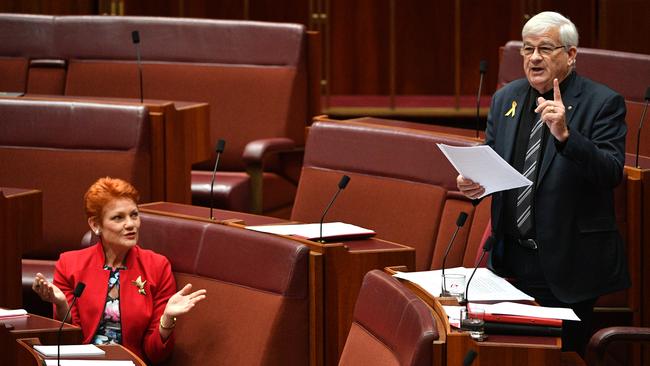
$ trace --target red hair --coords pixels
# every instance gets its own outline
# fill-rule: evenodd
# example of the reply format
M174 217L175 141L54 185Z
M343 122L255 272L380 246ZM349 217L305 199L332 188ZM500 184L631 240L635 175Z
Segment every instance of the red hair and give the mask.
M93 217L101 218L104 206L114 199L123 198L131 199L136 205L140 197L138 191L129 183L123 180L109 177L104 178L101 178L91 185L84 196L84 204L87 217Z

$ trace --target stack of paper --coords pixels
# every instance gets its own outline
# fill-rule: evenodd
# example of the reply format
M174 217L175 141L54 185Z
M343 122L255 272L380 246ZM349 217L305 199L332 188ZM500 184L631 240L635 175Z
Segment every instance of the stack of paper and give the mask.
M519 301L526 300L531 301L535 299L524 293L502 278L498 276L486 268L478 268L470 284L467 295L469 301ZM395 277L410 281L418 285L433 296L436 297L440 296L441 288L441 270L435 270L433 271L409 272L398 272ZM464 274L468 280L474 268L455 267L457 268L446 269L445 273L453 273Z
M0 309L0 319L10 318L19 317L25 317L29 315L25 309L16 309L12 310L6 309Z
M127 360L61 360L60 363L61 366L135 366L134 362ZM57 366L57 359L48 359L44 361L46 366Z
M294 236L309 240L320 238L321 226L318 222L313 224L301 224L279 225L246 226L246 229L262 232L283 235ZM339 222L325 223L322 226L322 238L327 239L334 239L357 238L369 237L375 235L374 231L350 224Z
M63 357L99 356L105 355L105 351L94 345L90 344L84 344L80 345L60 345L60 356ZM43 355L47 357L57 357L57 345L34 345L34 349Z

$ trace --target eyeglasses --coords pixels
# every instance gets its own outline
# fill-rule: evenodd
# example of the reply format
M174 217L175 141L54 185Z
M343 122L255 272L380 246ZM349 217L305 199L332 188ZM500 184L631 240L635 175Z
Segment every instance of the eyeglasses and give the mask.
M534 54L536 49L540 55L545 56L550 56L556 50L560 48L566 48L562 45L558 46L545 45L537 46L532 46L528 45L520 48L520 54L523 56L530 56Z

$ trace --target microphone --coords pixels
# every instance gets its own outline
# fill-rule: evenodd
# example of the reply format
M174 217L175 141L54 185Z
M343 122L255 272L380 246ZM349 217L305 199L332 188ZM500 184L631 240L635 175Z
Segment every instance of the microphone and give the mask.
M491 234L486 240L483 246L483 250L481 255L475 266L475 267L466 284L466 287L464 297L460 304L466 306L468 302L468 292L469 286L474 275L478 267L482 261L486 253L490 251L494 245L496 240Z
M641 130L644 120L647 108L650 101L650 87L648 87L646 91L644 99L645 99L645 102L643 110L638 129L637 134L636 154L635 167L640 168L639 163L639 147L641 134Z
M77 299L77 298L81 296L86 286L83 282L79 282L76 286L73 292L73 298L71 303L61 323L61 325L57 333L57 365L60 366L60 355L61 335L62 329Z
M466 353L466 354L463 361L463 366L470 366L474 361L477 355L477 353L475 350L471 349Z
M139 43L140 45L140 40L139 31L135 30L131 32L132 40L132 41L135 46L136 49L137 61L139 77L140 99L141 103L143 103L143 82L141 62L140 48Z
M449 294L446 290L444 275L445 275L445 266L446 260L457 234L461 227L465 224L468 214L464 212L460 212L456 222L456 228L448 245L445 252L443 257L442 268L442 289L441 296L449 296Z
M350 180L350 177L346 175L343 175L338 184L338 189L321 216L320 223L319 242L324 244L323 235L323 223L325 216L338 196L341 191L346 188Z
M217 168L219 163L220 157L223 152L225 148L225 140L219 139L217 142L215 149L217 154L215 163L212 175L210 190L210 220L214 220L213 213L213 209L214 203L213 205L214 196L213 191Z
M476 138L479 138L480 120L479 109L480 111L480 103L481 93L484 76L487 70L487 60L481 60L480 62L479 69L480 75L478 91L477 97L476 112L477 121L476 122Z

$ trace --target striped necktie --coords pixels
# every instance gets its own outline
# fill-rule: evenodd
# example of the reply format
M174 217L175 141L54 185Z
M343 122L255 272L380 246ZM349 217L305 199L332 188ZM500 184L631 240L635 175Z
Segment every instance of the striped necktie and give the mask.
M537 121L530 132L527 151L526 152L523 171L523 175L534 183L518 189L518 193L516 203L516 222L520 232L523 236L528 234L533 224L532 209L533 191L537 175L537 171L538 159L540 151L543 128L544 123L540 117Z

